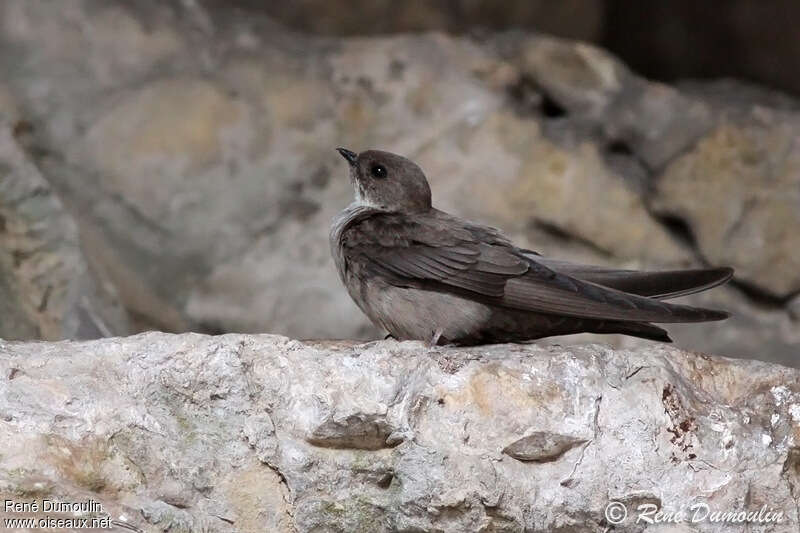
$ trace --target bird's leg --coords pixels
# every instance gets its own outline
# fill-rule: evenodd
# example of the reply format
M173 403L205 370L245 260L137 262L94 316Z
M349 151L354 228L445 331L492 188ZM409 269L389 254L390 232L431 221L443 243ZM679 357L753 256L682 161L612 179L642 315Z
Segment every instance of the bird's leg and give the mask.
M440 328L436 330L435 330L429 342L429 346L432 347L436 346L443 332L444 331Z

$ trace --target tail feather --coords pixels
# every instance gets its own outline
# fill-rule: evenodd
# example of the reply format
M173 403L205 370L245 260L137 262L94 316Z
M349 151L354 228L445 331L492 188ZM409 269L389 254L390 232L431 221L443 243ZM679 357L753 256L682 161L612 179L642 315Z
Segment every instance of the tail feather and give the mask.
M666 330L652 324L644 322L601 322L591 331L592 333L609 334L613 333L628 335L650 340L668 343L673 342Z
M727 267L665 271L643 271L625 270L578 264L544 258L537 256L535 260L558 272L586 281L632 294L660 299L669 299L704 291L720 285L730 280L734 272L732 268Z

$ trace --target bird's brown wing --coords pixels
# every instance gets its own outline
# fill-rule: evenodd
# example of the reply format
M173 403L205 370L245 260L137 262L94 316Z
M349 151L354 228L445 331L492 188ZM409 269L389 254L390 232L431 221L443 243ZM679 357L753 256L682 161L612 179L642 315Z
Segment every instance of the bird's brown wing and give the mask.
M417 216L412 218L397 214L383 213L373 215L355 224L344 233L343 242L349 261L361 265L369 274L381 276L393 285L422 287L438 290L464 291L477 296L499 299L504 296L507 279L527 273L530 267L525 259L513 253L513 248L497 231L490 228L451 224L433 217Z
M496 230L474 224L440 213L410 217L394 213L377 213L349 227L342 237L348 260L364 270L366 275L379 275L391 285L449 292L491 305L540 313L605 320L663 322L686 322L718 320L728 317L723 312L670 304L631 294L572 277L553 270L514 246Z

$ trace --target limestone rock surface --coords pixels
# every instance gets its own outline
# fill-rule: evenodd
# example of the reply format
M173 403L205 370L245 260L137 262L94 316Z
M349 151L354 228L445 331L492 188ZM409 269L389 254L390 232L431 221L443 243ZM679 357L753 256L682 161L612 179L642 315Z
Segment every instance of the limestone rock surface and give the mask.
M36 343L0 342L0 495L13 499L96 500L118 525L137 531L349 532L414 531L466 532L609 531L605 508L612 501L627 505L631 515L613 531L730 531L730 525L716 523L636 525L635 508L651 503L670 513L700 503L721 511L770 509L784 513L781 523L751 524L749 531L797 531L800 506L800 371L767 363L726 359L655 344L633 350L615 350L603 345L562 346L512 345L428 349L418 342L302 342L279 336L145 334L83 342Z

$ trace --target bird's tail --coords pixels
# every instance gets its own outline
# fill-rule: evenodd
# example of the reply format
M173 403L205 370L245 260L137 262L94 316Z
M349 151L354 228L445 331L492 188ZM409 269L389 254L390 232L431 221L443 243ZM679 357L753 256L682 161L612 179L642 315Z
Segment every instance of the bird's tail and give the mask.
M662 271L639 271L618 269L578 264L544 258L536 256L535 260L558 272L572 277L631 294L659 299L670 299L707 290L729 281L733 275L733 269L727 267Z
M624 334L650 340L662 342L671 343L672 339L669 336L667 331L655 325L645 322L602 321L595 324L594 327L588 330L592 333L603 334Z

